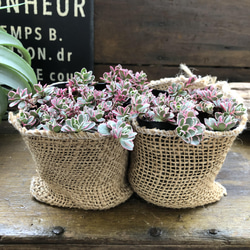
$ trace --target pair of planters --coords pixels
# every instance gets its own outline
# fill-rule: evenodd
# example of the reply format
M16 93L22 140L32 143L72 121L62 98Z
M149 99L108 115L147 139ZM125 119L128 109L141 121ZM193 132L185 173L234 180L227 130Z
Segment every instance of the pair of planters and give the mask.
M30 190L32 195L38 200L55 206L98 210L112 208L126 201L134 191L145 200L156 205L171 208L183 208L200 206L218 201L226 192L225 187L214 181L234 140L246 125L247 117L242 115L241 122L237 128L228 132L216 132L206 131L200 146L194 146L186 143L177 137L174 130L168 130L150 129L140 126L136 120L132 121L133 128L137 134L134 149L130 155L123 149L118 141L111 137L104 137L97 133L82 132L78 133L56 133L49 131L31 130L21 127L16 116L10 113L9 120L15 128L19 130L35 161L38 175L32 179ZM152 89L165 89L173 81L183 80L179 78L168 78L149 83ZM131 164L127 167L129 156Z

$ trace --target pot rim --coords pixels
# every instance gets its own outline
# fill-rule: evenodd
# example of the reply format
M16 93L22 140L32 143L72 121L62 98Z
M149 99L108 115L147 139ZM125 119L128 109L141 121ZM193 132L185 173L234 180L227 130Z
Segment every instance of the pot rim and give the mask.
M204 134L204 138L207 137L215 137L213 138L219 137L236 136L242 132L245 128L248 120L247 117L247 115L243 115L242 117L241 115L241 120L239 124L235 129L228 131L211 131L205 130ZM144 127L146 126L141 127L138 122L137 119L138 118L133 118L132 121L132 125L135 131L135 132L143 134L155 135L167 137L173 137L177 136L177 132L174 130L162 130L155 128L151 129Z
M9 112L8 120L10 124L11 124L19 131L22 136L38 136L61 140L74 139L84 139L99 140L103 139L104 140L107 138L114 138L110 135L106 136L101 135L98 131L92 133L83 131L77 133L71 132L73 133L57 133L52 131L33 129L35 130L28 130L24 127L21 126L17 119L18 119L20 112L14 115L13 112Z

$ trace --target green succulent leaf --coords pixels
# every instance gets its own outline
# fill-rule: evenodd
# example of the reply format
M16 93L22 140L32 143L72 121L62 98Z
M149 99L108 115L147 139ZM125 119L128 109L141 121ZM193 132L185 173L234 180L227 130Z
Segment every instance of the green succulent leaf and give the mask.
M200 141L202 140L202 136L200 135L201 136L196 136L192 137L190 144L191 142L191 144L196 146L199 145Z
M183 131L187 131L189 127L189 125L183 125L182 128Z
M61 130L61 126L57 125L53 127L53 131L57 133L59 133Z
M193 118L189 117L186 119L186 124L190 125L188 126L193 126L194 123Z
M128 139L120 138L119 140L123 148L126 148L124 149L132 151L134 146L134 145L133 141Z
M100 124L98 127L98 131L101 135L106 136L110 135L110 130L107 126L106 124Z

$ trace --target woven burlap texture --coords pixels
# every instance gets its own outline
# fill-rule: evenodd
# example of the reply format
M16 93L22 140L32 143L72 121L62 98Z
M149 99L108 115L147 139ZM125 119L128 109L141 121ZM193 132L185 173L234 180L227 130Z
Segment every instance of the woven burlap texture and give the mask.
M133 192L127 180L127 175L128 153L125 149L123 149L118 141L111 137L104 137L97 133L82 132L78 133L56 133L39 130L27 130L20 126L16 116L10 113L9 120L13 125L21 134L32 156L36 166L37 176L33 177L30 188L31 194L39 201L52 205L62 207L86 209L87 210L99 210L112 208L124 202L131 196Z
M247 116L243 115L240 124L236 129L225 132L221 132L205 131L204 137L201 143L197 146L185 143L182 139L177 136L175 131L168 131L156 129L148 129L139 125L135 118L132 123L134 130L138 133L136 137L134 150L131 155L131 164L129 170L129 181L134 191L145 200L156 205L171 208L192 208L212 203L220 200L226 193L226 189L219 183L214 181L223 164L227 154L232 144L238 135L244 130L247 120ZM165 90L167 86L173 82L182 82L187 79L184 75L174 78L167 78L156 81L152 81L149 85L151 88ZM219 82L215 85L224 92L226 89L225 95L230 96L235 94L229 90L226 82ZM196 86L203 87L213 83L212 78L206 77L198 81Z

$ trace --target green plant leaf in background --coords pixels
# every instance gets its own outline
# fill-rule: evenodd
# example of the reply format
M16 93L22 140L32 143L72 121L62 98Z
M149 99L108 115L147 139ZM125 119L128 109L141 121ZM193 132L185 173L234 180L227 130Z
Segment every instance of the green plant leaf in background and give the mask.
M0 26L0 123L3 116L7 110L8 102L7 94L10 89L16 89L18 88L23 89L27 88L28 92L33 92L34 90L33 85L37 83L36 75L31 65L31 57L27 49L25 49L21 42L16 38L5 31L5 29ZM0 10L22 5L26 4L24 3L2 6L1 5Z
M5 67L7 67L14 70L14 71L18 72L27 80L27 84L29 84L33 85L37 83L37 79L33 69L32 68L24 59L14 52L9 49L5 48L5 47L0 45L0 69L2 64Z
M9 92L10 88L13 89L17 89L18 87L22 89L23 89L27 88L28 92L32 92L32 89L26 78L13 69L10 68L5 65L0 65L0 85L2 85L4 91L6 92L6 94ZM6 91L5 91L5 87L6 87Z
M0 45L8 47L13 47L19 50L19 51L22 55L25 61L30 65L31 65L31 58L29 52L24 48L22 44L18 39L11 35L7 33L4 29L0 27L0 37L1 37L0 41Z

